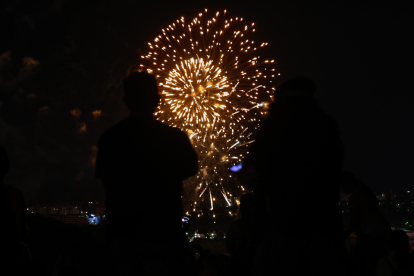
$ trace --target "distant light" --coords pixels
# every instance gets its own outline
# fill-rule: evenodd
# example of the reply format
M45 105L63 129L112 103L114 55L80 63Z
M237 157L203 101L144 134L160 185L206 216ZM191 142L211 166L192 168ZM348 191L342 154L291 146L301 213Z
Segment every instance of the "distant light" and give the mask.
M230 171L235 172L236 172L240 171L242 167L242 163L239 164L234 166L233 165L230 169Z

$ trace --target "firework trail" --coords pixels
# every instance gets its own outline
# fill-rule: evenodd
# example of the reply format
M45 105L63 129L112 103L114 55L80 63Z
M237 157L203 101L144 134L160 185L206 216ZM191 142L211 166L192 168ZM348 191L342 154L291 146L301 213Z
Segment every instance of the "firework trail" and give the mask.
M250 38L255 31L254 23L244 24L243 18L226 18L226 11L217 13L211 19L207 19L207 10L187 23L183 17L162 30L162 34L157 36L152 43L148 43L149 52L141 57L140 67L145 68L157 78L160 87L161 101L154 115L160 121L179 128L187 133L199 157L199 173L186 181L185 187L190 187L196 197L208 203L210 210L214 208L213 202L218 197L223 198L229 207L232 203L232 197L245 189L237 184L229 170L231 166L239 164L248 152L248 147L267 112L267 108L272 100L278 74L273 67L274 61L265 59L260 56L260 50L268 43L257 43Z

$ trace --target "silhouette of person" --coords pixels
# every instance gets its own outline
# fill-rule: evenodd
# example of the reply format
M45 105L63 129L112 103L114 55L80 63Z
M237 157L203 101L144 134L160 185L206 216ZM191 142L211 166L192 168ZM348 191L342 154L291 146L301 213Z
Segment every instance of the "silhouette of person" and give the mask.
M26 210L25 206L23 193L18 189L5 184L4 181L5 176L9 170L9 163L7 151L3 146L0 146L0 199L1 209L3 214L2 241L3 259L4 263L13 268L16 273L19 268L21 272L28 267L30 253L25 243L27 238Z
M331 271L340 267L343 250L340 239L343 232L341 213L339 206L339 177L342 164L343 148L337 125L330 117L326 115L313 98L316 86L313 82L305 78L297 78L286 81L277 88L274 102L270 105L269 115L264 121L248 156L244 160L240 178L245 181L245 186L254 188L254 193L260 194L269 214L267 230L257 254L252 275L266 275L281 271L286 275L309 274L319 275L325 271ZM302 255L306 255L306 264L300 266L296 265L301 255L299 249L304 247L312 252L302 250Z
M4 207L2 210L7 210L6 213L8 223L6 223L7 232L10 233L9 238L16 241L25 241L27 235L26 214L26 210L25 206L23 193L18 189L12 187L4 183L4 178L6 174L9 170L9 165L8 156L7 152L3 146L0 146L0 173L1 195L2 198L1 203Z
M378 206L378 200L372 190L358 179L351 173L345 170L341 175L341 181L340 188L341 192L347 195L348 199L348 206L350 214L350 219L348 224L344 233L344 238L347 238L351 233L356 232L365 233L385 240L391 232L391 228L389 224L382 215Z
M394 230L390 235L387 243L388 249L387 256L379 260L376 265L376 269L375 276L387 276L410 275L414 275L414 254L410 252L410 248L409 239L406 233L402 230Z
M154 76L144 72L134 72L124 79L124 95L123 99L130 112L130 116L122 120L103 134L99 140L96 164L96 177L102 180L106 191L107 231L107 240L108 244L119 248L111 252L122 252L128 256L117 255L113 259L117 258L123 262L123 266L129 266L140 258L139 268L122 268L143 271L147 274L162 275L172 273L174 265L178 264L186 248L187 241L182 230L182 218L183 214L182 199L182 181L196 173L198 168L198 159L187 136L181 130L171 127L156 120L153 115L160 99L156 80ZM178 253L172 255L177 259L168 261L163 253L165 247Z
M350 214L350 219L343 236L345 240L350 234L355 233L356 237L356 246L352 254L356 262L357 275L373 275L375 270L375 265L378 259L385 257L386 253L385 248L386 241L391 232L391 228L389 223L382 215L378 206L378 200L372 190L355 177L352 173L346 171L342 172L340 188L342 193L348 195L348 206Z

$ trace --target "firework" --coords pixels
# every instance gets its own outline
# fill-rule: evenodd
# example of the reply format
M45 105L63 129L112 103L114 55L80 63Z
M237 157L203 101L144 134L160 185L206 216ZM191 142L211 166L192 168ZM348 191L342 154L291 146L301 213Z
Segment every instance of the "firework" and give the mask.
M142 56L141 66L156 76L160 87L161 101L154 115L160 121L179 128L187 133L199 157L199 173L187 181L185 187L190 186L196 197L208 202L210 209L214 209L214 202L217 197L223 198L228 206L232 205L232 198L245 188L237 184L229 170L231 166L239 164L245 156L262 119L266 116L268 104L272 101L274 87L278 75L273 67L275 60L263 59L260 55L260 51L267 43L257 43L251 39L255 30L255 23L245 24L243 18L226 18L226 11L217 13L209 20L206 11L187 23L183 16L167 27L148 45L150 49L148 54Z

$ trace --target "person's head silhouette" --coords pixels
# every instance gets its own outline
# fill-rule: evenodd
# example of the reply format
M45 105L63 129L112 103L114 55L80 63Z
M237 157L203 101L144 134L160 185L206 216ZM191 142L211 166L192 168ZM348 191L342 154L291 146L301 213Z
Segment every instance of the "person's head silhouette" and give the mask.
M124 87L124 95L123 99L132 116L147 117L152 116L158 104L160 99L160 95L158 93L158 87L157 82L154 76L144 71L140 72L136 72L132 73L124 79L123 83Z

